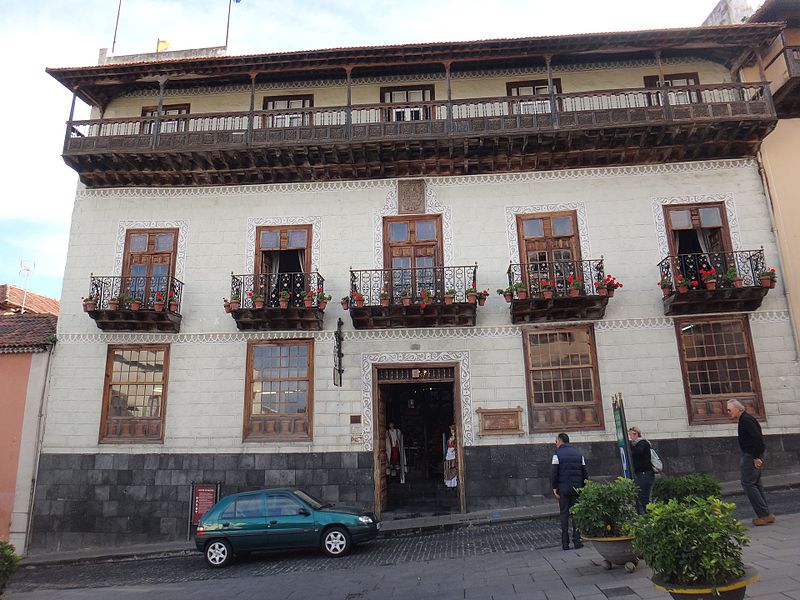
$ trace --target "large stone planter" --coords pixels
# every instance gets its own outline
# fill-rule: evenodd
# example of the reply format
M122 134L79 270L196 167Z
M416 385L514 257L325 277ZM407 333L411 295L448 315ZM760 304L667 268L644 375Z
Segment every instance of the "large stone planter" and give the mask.
M667 591L676 600L742 600L745 596L746 586L759 580L758 572L752 567L745 565L745 573L742 578L716 587L716 589L707 584L690 585L684 584L673 584L666 581L658 574L654 575L651 579L657 589Z
M633 572L638 564L639 559L635 554L632 547L632 542L633 538L629 536L613 537L599 537L595 538L582 536L583 540L592 541L596 550L604 559L603 564L604 568L611 569L615 565L621 565L625 567L626 571Z

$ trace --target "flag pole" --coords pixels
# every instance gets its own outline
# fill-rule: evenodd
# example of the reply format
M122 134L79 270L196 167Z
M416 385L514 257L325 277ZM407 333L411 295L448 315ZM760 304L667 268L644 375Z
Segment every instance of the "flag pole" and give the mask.
M114 55L115 46L118 29L119 20L120 16L122 0L119 0L114 32L114 35L112 43L112 55Z
M231 12L232 0L229 0L229 3L227 16L226 33L225 44L225 48L227 51L229 35L230 20Z

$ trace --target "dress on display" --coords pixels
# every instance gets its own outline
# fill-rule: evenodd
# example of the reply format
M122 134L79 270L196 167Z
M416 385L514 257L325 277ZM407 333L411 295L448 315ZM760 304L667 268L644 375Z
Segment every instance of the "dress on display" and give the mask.
M387 457L386 474L390 476L395 477L399 475L401 483L405 483L405 474L407 471L405 451L402 432L398 428L390 427L386 433L386 449Z
M458 485L457 476L456 453L456 440L455 435L451 433L451 435L447 442L444 460L444 483L449 488L454 488Z

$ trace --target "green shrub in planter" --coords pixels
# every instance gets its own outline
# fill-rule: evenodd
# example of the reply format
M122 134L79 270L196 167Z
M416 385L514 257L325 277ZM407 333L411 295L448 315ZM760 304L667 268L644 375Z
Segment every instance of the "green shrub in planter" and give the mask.
M712 496L718 498L721 494L720 487L716 480L705 474L692 474L688 475L672 477L670 476L657 479L654 484L651 493L651 502L666 502L671 499L681 500L693 496L704 498Z
M0 595L2 592L16 568L17 562L19 561L20 557L16 555L14 546L8 543L0 541Z
M627 535L626 527L636 516L636 501L637 489L634 481L621 477L609 483L602 484L588 480L584 487L578 490L579 494L578 500L571 510L575 522L582 535L588 537L617 537Z
M650 503L647 512L636 519L630 529L634 539L634 549L643 556L655 573L669 583L686 585L703 584L715 587L743 576L742 549L749 541L743 524L732 515L735 505L712 497L707 498L689 497L682 501L672 500L666 503Z

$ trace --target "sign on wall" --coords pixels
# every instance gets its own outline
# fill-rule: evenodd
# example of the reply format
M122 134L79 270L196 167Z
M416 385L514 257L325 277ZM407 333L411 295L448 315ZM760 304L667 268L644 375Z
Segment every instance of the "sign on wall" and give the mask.
M216 503L219 499L220 483L215 483L211 484L205 483L192 483L191 504L191 525L196 527L204 514L210 510Z

